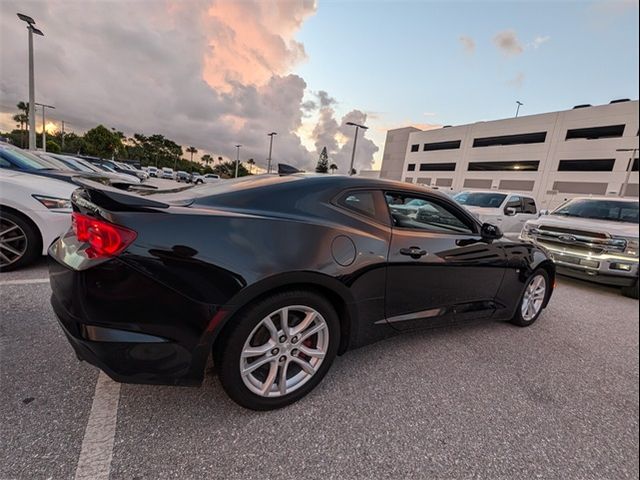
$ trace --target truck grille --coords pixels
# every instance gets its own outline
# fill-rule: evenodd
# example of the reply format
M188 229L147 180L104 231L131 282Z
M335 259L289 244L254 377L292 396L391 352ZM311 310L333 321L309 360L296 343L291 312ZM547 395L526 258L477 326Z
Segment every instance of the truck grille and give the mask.
M557 227L545 226L543 225L530 232L530 235L543 245L548 244L555 247L569 246L574 250L587 253L598 254L606 252L624 252L627 246L625 240L611 238L609 234L601 232L593 232Z

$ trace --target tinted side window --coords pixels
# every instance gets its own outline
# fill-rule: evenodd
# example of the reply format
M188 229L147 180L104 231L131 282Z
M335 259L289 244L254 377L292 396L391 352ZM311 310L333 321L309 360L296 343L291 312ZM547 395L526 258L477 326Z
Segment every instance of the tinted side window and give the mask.
M537 212L536 204L534 199L525 197L524 199L523 197L523 202L524 208L523 206L524 213L529 214L536 214Z
M440 233L474 233L474 226L456 211L445 204L427 198L388 192L385 196L395 227L408 228Z
M377 212L375 197L375 193L370 191L359 191L355 192L349 192L340 197L337 203L341 206L347 209L374 219L378 219L382 218L384 214L381 216L381 212Z
M516 214L521 213L523 213L522 202L522 198L519 196L512 196L509 200L505 206L505 213L507 208L514 208L516 212Z

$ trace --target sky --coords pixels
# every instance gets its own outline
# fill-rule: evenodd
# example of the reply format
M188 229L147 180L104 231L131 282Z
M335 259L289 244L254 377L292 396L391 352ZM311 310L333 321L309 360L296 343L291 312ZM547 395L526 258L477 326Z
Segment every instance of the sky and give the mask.
M357 141L356 169L379 168L387 129L411 125L424 129L514 116L517 101L522 101L521 115L566 109L580 103L601 104L617 98L638 98L638 0L461 2L457 1L401 1L135 0L79 0L23 1L0 0L0 130L13 129L14 104L27 98L27 33L15 13L30 14L46 35L35 39L36 73L36 101L57 106L50 116L54 126L64 119L68 129L80 132L101 123L126 133L163 134L185 146L193 145L203 153L235 158L235 144L241 144L241 160L252 158L263 167L267 158L269 133L275 130L273 160L312 170L324 146L342 173L348 171L355 129L344 124L350 120L370 127Z

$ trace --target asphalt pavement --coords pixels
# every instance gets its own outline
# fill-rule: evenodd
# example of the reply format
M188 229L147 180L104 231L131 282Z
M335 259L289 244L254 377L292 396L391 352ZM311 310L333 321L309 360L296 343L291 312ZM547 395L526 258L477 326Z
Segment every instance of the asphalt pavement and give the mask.
M122 385L118 390L113 418L115 434L103 455L110 479L210 478L215 479L301 479L472 478L507 479L517 478L586 479L638 478L638 302L621 296L615 289L562 278L548 309L532 328L520 328L504 323L486 321L399 336L340 356L320 386L302 401L279 411L258 413L242 409L227 398L212 370L201 388ZM57 324L49 304L49 290L44 262L21 272L0 274L0 439L0 479L79 478L79 461L87 462L86 447L101 390L96 388L98 370L77 360Z

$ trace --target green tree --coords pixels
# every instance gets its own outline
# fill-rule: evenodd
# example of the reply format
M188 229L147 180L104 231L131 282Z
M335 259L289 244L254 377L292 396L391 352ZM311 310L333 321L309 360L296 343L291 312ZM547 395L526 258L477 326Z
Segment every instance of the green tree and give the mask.
M253 167L256 165L255 160L252 158L250 158L247 162L249 166L249 174L252 174Z
M102 125L99 125L86 132L84 136L84 148L87 154L105 158L114 157L122 148L122 141L117 133L111 131Z
M220 175L221 178L227 178L227 179L235 177L235 161L224 162L218 165L213 169L213 173ZM239 163L238 168L238 177L246 176L250 174L246 167L241 163Z
M193 162L193 155L197 153L198 152L197 148L193 147L194 146L190 146L186 148L186 152L190 154L190 161Z
M328 161L328 156L326 146L324 146L320 154L318 162L315 169L316 173L328 173L329 166Z
M205 154L201 157L201 161L207 166L213 161L213 157L209 154Z
M60 153L61 151L60 145L55 141L53 140L48 139L46 143L46 148L47 152L54 153Z
M338 166L334 163L333 163L329 166L329 170L330 170L332 174L335 173L336 170L338 170Z
M20 112L13 116L13 120L17 122L20 132L20 147L25 149L25 132L28 126L28 114L29 108L27 103L23 101L19 101L16 106Z

